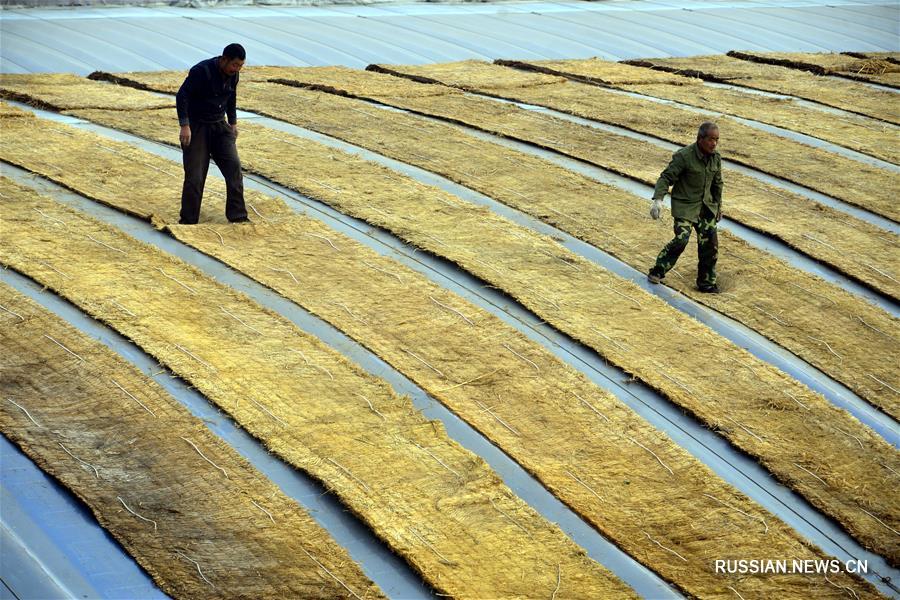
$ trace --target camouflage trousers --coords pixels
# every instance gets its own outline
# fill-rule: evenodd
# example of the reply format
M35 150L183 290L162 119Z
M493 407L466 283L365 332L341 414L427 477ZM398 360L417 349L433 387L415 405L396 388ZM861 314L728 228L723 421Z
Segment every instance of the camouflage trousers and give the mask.
M675 218L674 229L675 237L665 246L659 254L655 264L650 273L659 277L664 277L666 273L674 267L678 259L687 246L691 235L692 226L697 231L698 249L698 267L697 286L702 288L716 285L716 274L715 270L718 254L717 222L714 214L704 205L701 210L698 221L694 223L684 219Z

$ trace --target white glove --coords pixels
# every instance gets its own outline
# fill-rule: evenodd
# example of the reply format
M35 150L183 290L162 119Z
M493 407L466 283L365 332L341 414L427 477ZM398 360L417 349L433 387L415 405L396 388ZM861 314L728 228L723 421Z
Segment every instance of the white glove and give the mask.
M652 219L657 220L660 218L661 211L662 205L662 200L654 199L650 211L650 215Z

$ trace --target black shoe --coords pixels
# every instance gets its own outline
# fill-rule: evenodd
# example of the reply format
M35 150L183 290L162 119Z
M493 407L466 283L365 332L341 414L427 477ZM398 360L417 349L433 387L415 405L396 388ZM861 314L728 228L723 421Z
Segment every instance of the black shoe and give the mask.
M195 222L189 222L185 221L182 219L181 218L178 222L178 224L183 225L193 225L198 224Z
M715 284L712 285L698 286L699 291L702 293L718 294L722 290Z
M664 275L661 276L651 271L647 276L648 281L652 284L659 284L664 279Z
M241 218L233 220L229 220L229 222L234 224L239 223L251 223L251 220L247 217L246 216Z

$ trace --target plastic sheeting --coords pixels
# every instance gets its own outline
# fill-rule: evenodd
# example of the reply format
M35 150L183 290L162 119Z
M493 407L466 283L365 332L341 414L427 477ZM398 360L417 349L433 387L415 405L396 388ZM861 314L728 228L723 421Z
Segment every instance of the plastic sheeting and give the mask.
M73 8L6 8L0 26L2 38L0 72L72 72L183 69L220 52L227 43L240 40L248 50L248 63L297 66L312 65L343 65L362 68L371 63L417 64L468 59L533 59L601 57L612 61L631 58L723 53L735 49L759 51L883 51L900 49L900 40L894 26L900 13L897 3L800 1L791 2L727 1L696 2L680 0L642 2L625 0L589 3L583 2L414 3L334 4L315 6L219 6L207 9L153 5L120 7L88 6Z

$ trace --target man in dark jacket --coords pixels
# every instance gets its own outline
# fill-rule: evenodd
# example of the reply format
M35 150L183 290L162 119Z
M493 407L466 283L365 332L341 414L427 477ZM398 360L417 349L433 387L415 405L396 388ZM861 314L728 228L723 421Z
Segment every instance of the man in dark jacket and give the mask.
M226 217L232 223L249 222L244 201L241 167L236 146L236 139L238 134L236 112L236 90L239 80L239 74L247 55L240 44L228 44L220 56L202 61L191 68L176 97L185 175L182 194L182 204L179 224L196 224L199 220L202 197L211 155L226 180Z
M722 203L723 181L721 171L721 159L716 149L719 138L719 130L714 122L705 122L700 126L696 142L677 151L656 183L650 215L654 219L659 219L662 201L670 186L675 237L663 248L648 275L649 282L658 284L672 268L688 244L692 228L697 230L698 244L698 265L697 286L701 292L719 293L715 269L718 251L717 225L722 215Z

